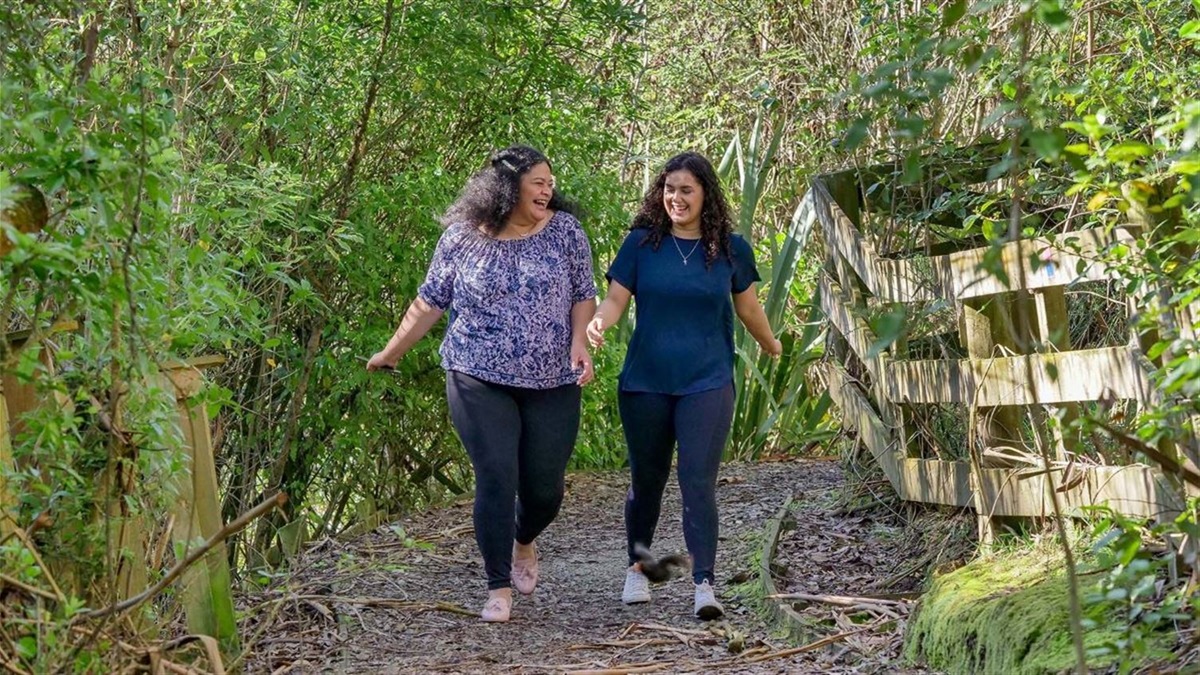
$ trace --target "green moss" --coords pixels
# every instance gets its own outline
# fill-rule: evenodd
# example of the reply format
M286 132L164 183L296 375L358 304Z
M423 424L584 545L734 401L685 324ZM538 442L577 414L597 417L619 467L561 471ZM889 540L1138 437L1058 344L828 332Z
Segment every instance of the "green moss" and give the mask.
M1014 550L981 559L934 580L907 632L905 657L951 673L1008 674L1055 673L1073 668L1075 662L1069 618L1066 574L1060 551L1044 546ZM1117 638L1116 627L1103 626L1084 633L1085 648L1091 649ZM1112 666L1115 657L1089 657L1089 668Z

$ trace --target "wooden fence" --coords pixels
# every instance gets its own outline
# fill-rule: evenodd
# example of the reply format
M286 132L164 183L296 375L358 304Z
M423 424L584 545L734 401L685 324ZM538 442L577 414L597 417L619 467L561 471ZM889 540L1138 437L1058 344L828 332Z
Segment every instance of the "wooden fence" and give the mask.
M833 400L882 469L895 491L905 500L972 508L979 514L981 542L992 540L996 516L1041 517L1052 515L1051 489L1065 509L1102 503L1133 517L1170 518L1182 509L1185 490L1177 479L1143 464L1107 466L1087 462L1070 434L1048 434L1054 462L1037 461L1025 415L1034 406L1043 414L1061 412L1069 421L1086 402L1155 401L1157 396L1139 337L1131 330L1126 344L1073 350L1068 339L1065 289L1078 283L1114 279L1118 271L1105 266L1101 253L1113 244L1134 242L1139 230L1134 221L1117 228L1091 229L936 255L919 250L885 255L864 222L867 217L863 196L891 167L826 174L812 180L810 195L823 239L826 262L820 284L820 300L833 334L833 353L824 372ZM905 340L884 346L873 332L868 318L892 311L919 314L915 309L933 305L953 314L949 337L964 358L909 358ZM964 460L924 458L914 444L913 410L928 405L955 405L967 419Z
M126 508L123 501L144 478L137 473L137 461L120 453L110 453L98 490L96 522L109 533L107 577L103 588L81 586L70 563L51 564L56 593L61 601L67 594L83 598L91 605L120 601L137 596L162 574L169 546L179 561L223 529L208 417L204 403L196 398L204 385L202 370L224 362L224 358L211 356L163 365L153 385L173 402L177 412L179 439L184 450L183 465L170 488L177 498L167 513L144 513ZM190 633L217 638L226 654L237 652L238 643L228 558L223 544L219 542L205 553L200 561L184 570L180 595ZM22 433L25 416L43 406L72 407L72 402L60 396L50 399L33 383L6 372L0 380L0 542L15 533L24 542L17 506L19 496L5 477L24 468L14 455L12 441ZM54 371L53 351L43 342L39 353L43 367ZM19 350L30 331L6 335L10 347ZM133 624L147 635L154 630L150 623L135 615ZM76 329L77 325L56 326L55 331ZM52 521L54 513L44 514Z

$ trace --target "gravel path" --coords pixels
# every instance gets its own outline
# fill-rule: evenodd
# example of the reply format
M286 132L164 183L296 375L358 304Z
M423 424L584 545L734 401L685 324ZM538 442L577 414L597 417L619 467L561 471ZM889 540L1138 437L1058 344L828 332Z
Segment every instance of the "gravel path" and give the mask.
M619 601L624 572L622 506L629 475L624 472L571 474L561 515L539 539L542 578L534 596L517 598L509 624L484 624L474 616L486 595L482 568L474 545L469 500L426 512L348 542L327 540L309 549L277 585L242 602L244 633L259 635L249 642L248 672L445 673L641 672L706 673L911 672L887 662L891 655L859 655L838 644L787 656L788 643L753 610L746 598L756 579L754 564L764 524L790 496L810 499L835 490L842 475L834 461L808 460L723 466L718 490L721 512L721 538L716 581L728 614L726 621L705 624L691 617L692 587L688 577L654 588L654 601L629 608ZM666 493L656 552L682 550L678 487L673 479ZM804 545L792 536L788 547L793 568ZM882 629L897 634L903 622Z

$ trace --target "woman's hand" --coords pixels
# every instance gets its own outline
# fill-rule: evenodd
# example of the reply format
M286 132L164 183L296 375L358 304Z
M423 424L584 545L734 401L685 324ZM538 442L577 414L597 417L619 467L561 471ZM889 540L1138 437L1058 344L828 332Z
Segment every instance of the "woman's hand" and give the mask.
M572 369L580 373L576 383L581 387L585 386L594 379L594 366L586 345L573 340L570 357L570 361Z
M366 368L368 372L373 372L381 370L390 370L394 368L399 359L389 358L383 350L373 355L367 362Z
M588 323L586 332L588 341L593 348L601 348L604 344L604 328L602 317L596 316Z
M783 348L780 340L774 337L769 344L764 345L760 345L767 354L773 358L778 358L781 356Z

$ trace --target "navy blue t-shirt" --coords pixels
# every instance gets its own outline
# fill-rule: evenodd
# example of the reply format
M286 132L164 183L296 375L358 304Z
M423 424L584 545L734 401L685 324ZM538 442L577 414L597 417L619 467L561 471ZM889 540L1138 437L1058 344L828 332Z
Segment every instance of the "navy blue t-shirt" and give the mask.
M651 230L642 228L630 231L605 276L611 282L616 281L630 291L636 300L635 326L619 381L620 391L685 395L719 388L731 383L734 357L732 295L744 291L760 279L749 243L736 234L731 237L732 261L721 253L707 268L703 250L692 251L697 241L666 236L656 251L646 240ZM682 254L689 256L686 265Z

